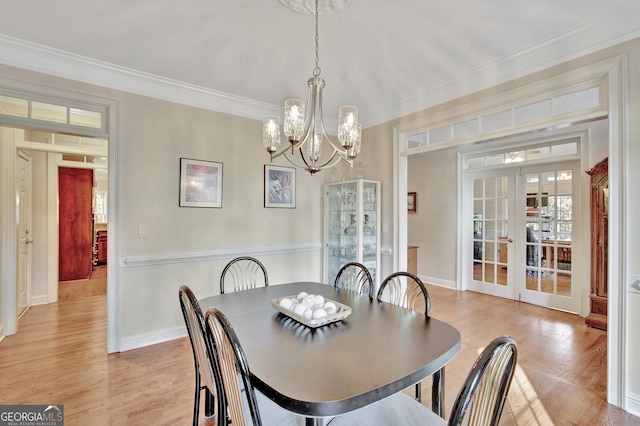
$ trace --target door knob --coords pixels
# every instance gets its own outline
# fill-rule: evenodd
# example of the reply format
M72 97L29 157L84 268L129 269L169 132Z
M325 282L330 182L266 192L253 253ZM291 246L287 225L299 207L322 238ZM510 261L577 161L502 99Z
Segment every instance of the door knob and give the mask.
M31 240L27 239L25 242L25 244L29 244L33 243L33 240Z

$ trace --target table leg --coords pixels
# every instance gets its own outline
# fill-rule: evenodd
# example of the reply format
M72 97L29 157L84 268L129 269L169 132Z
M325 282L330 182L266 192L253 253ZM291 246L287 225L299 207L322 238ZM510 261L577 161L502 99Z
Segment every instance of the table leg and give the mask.
M445 390L445 367L442 367L439 371L433 374L432 395L432 411L438 415L444 418L443 408L444 406Z
M305 426L323 426L324 424L324 418L320 418L306 417L305 420Z

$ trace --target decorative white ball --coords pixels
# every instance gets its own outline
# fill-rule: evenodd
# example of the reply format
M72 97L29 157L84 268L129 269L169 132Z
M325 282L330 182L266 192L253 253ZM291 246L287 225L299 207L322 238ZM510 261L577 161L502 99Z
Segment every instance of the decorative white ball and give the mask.
M279 301L279 305L284 308L287 309L291 309L292 305L293 304L291 300L287 298L284 298Z
M304 299L308 295L307 293L303 291L303 292L298 293L297 297L296 297L298 301L300 301Z
M313 317L313 313L314 313L313 309L309 308L308 308L304 311L304 315L303 316L307 319L312 319Z
M294 313L303 317L305 312L308 307L302 303L298 303L300 304L296 304L292 309Z
M327 317L327 312L323 309L322 308L313 311L313 319L322 319Z
M333 309L335 314L335 311L337 311L337 307L334 302L330 301L326 301L323 306L323 307L325 310L329 309Z
M310 294L308 295L302 299L302 301L300 302L309 307L313 307L316 303L316 296L312 294Z

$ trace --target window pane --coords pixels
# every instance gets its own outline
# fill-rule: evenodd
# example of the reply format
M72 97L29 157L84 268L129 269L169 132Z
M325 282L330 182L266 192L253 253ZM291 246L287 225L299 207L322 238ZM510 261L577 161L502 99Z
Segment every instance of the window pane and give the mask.
M77 125L94 128L102 128L102 113L87 110L74 108L70 108L69 111L70 116L69 118L70 124Z
M67 108L63 106L56 105L48 103L38 102L32 102L31 104L32 106L31 117L35 119L61 123L67 123Z
M15 116L20 117L28 117L28 100L13 97L5 96L0 95L0 114Z

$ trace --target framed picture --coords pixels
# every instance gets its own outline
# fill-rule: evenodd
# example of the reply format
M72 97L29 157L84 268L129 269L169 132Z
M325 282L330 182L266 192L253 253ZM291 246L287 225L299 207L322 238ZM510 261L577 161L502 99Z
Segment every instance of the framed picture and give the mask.
M179 206L184 207L197 207L222 208L223 170L223 163L180 158L180 193Z
M265 207L276 208L295 208L296 204L296 177L294 168L269 165L265 165L264 174L264 201Z
M417 210L417 193L415 192L408 192L407 203L408 208L408 212L411 212L415 213Z

